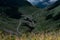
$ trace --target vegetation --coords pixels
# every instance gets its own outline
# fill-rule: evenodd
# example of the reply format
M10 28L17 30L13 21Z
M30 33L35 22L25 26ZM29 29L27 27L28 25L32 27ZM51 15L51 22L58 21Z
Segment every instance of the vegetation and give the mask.
M60 40L60 31L58 32L56 32L52 31L54 32L44 33L45 32L34 34L36 33L29 33L25 34L25 33L18 37L19 36L9 34L7 35L5 34L4 36L4 34L0 32L0 40Z
M59 16L60 14L59 13L60 13L60 6L57 7L52 10L48 11L46 9L40 9L32 6L28 6L29 4L21 7L19 7L18 11L21 13L24 14L24 17L21 18L21 19L13 19L13 18L10 18L8 16L6 16L6 14L4 12L0 12L0 30L2 31L0 32L0 40L60 40L60 19L59 19L60 17ZM26 22L25 20L26 20L26 17L29 18L29 21L28 22L31 23L29 24L27 23L27 26L25 25L25 26L22 26L24 22ZM34 28L31 32L29 32L29 27ZM54 18L56 18L57 17L58 20L56 20ZM53 15L51 15L52 17L49 16L51 14L53 14ZM31 26L32 24L34 25L35 24L35 26ZM33 23L31 22L31 20L33 20ZM48 20L45 19L48 17ZM20 29L17 31L17 29ZM20 25L20 23L22 24ZM4 8L3 9L4 10ZM34 22L36 22L34 23ZM0 10L1 10L1 9ZM58 15L58 16L57 15ZM58 17L59 17L59 18ZM30 22L29 22L30 21ZM31 24L31 25L30 24ZM19 37L18 37L19 36Z

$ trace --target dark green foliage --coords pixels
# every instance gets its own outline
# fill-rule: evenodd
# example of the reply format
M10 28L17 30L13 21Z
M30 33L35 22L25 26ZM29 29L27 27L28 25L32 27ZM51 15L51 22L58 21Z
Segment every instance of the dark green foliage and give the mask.
M25 0L0 0L0 7L10 7L4 11L4 14L6 14L6 16L17 19L21 18L22 13L19 13L18 11L19 7L23 7L23 6L27 5L31 6L31 4ZM2 9L1 12L3 12Z
M32 5L25 0L0 0L0 6L3 7L14 7L25 6L27 4L28 5L29 3L29 6Z
M55 21L60 19L60 12L58 12L58 14L53 17L53 21L54 19Z
M18 12L18 8L10 7L10 9L6 9L5 12L6 16L11 17L9 18L20 19L22 17L22 13Z
M53 13L46 16L46 20L51 19L53 18L53 14Z

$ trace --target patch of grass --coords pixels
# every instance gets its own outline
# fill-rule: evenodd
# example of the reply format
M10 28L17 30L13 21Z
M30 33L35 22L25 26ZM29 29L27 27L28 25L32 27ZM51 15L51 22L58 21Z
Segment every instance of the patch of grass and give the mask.
M0 32L0 40L60 40L60 31L58 32L53 32L55 31L48 33L44 33L44 32L36 34L34 33L29 33L25 34L25 33L21 35L23 36L17 37L19 36L8 34L10 35L4 35L4 34Z

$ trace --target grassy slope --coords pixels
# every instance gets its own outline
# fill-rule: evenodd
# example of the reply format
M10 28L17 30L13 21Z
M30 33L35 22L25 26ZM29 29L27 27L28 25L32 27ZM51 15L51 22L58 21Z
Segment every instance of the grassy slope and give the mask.
M46 32L46 30L49 31L55 30L55 32L57 28L58 30L58 27L60 23L59 24L60 21L59 20L55 21L51 20L53 19L47 20L45 20L45 17L49 14L55 13L54 14L54 15L58 14L59 11L60 13L60 6L59 6L54 9L50 11L48 11L36 8L28 7L26 7L26 9L22 7L21 9L20 7L20 11L23 13L26 13L26 14L34 16L33 17L33 19L37 21L37 23L36 27L34 31L34 32L38 31L36 32L40 31L40 32L45 30ZM24 11L25 12L23 12L23 11ZM55 29L54 30L54 28L55 28Z
M51 13L54 13L55 16L57 14L57 12L60 12L60 6L55 8L56 8L50 11L46 11L46 10L41 10L42 9L36 8L36 7L32 7L32 6L24 6L24 7L21 7L19 9L20 12L22 12L23 14L25 14L25 15L32 15L33 19L37 21L37 25L35 26L35 29L33 30L33 32L41 32L41 31L54 31L50 33L46 33L45 35L44 32L42 32L41 34L34 34L34 33L28 34L28 37L27 37L27 34L23 34L21 37L18 37L14 35L14 36L10 34L9 35L4 35L3 33L5 33L1 31L4 30L4 28L8 29L8 30L12 30L13 32L16 32L16 28L18 24L18 20L15 19L8 18L4 16L0 16L0 28L2 28L0 32L0 40L60 40L60 31L55 32L56 31L56 29L60 23L60 20L54 21L51 19L50 20L45 20L46 15L51 14ZM25 31L25 29L22 30ZM32 14L33 14L33 15ZM55 30L55 31L54 30Z
M56 30L54 28L58 27L56 26L60 24L59 21L60 23L59 19L58 21L47 20L46 22L45 18L47 14L53 13L53 12L57 14L57 13L60 9L60 6L54 9L56 11L51 10L50 12L45 10L40 9L35 7L29 6L22 6L24 7L20 7L19 10L20 12L26 15L32 15L33 19L37 21L37 25L35 26L35 30L32 32L37 32L41 31L39 32L46 30L44 31L48 30L46 31ZM1 29L5 28L9 30L15 31L16 33L16 29L18 24L18 20L9 18L4 17L0 16L0 28L3 28ZM23 30L24 30L24 29L23 28Z

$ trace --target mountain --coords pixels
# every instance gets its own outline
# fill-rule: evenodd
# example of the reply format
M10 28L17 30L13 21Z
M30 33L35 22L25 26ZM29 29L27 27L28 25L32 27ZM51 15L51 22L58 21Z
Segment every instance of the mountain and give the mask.
M44 8L49 6L53 4L57 1L59 0L26 0L29 2L34 6L41 8Z
M10 6L8 7L15 6L22 6L26 4L32 5L25 0L0 0L0 6Z
M31 18L33 21L37 21L34 23L33 24L35 24L34 28L32 32L37 33L37 32L47 31L47 32L50 32L50 31L56 31L60 29L60 19L58 18L58 20L55 20L55 18L60 17L56 15L60 15L59 13L60 13L60 6L58 6L51 10L47 11L46 9L37 8L36 6L32 6L32 5L31 6L29 2L27 2L25 3L25 2L23 3L25 5L19 7L19 8L18 10L20 13L24 14L25 16L20 19L13 19L13 18L6 17L4 11L2 11L2 9L5 10L7 7L0 7L0 11L2 11L2 12L0 12L0 29L6 32L8 32L8 33L18 34L21 33L22 34L22 33L28 33L29 29L28 27L29 26L29 23L27 23L26 25L28 24L28 26L22 26L24 24L20 25L20 23L22 23L25 22L26 18L25 17L28 17L30 21L31 24ZM51 15L52 17L50 19L46 20L46 19L50 14L53 14L53 15ZM25 20L21 20L25 18ZM17 29L20 29L17 31ZM18 32L18 31L20 31ZM12 4L12 3L11 3ZM22 3L21 3L22 4ZM17 17L17 16L16 16ZM30 25L31 26L31 25Z

